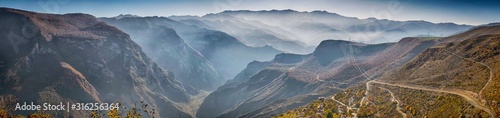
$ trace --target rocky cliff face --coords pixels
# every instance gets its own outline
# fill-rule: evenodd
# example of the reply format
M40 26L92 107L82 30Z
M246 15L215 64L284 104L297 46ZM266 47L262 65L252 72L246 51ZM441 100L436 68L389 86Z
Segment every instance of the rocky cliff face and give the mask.
M125 106L143 101L159 111L155 116L164 117L192 117L178 103L188 103L191 97L185 93L195 91L191 88L185 87L175 80L173 74L162 69L147 56L138 45L131 40L129 35L111 26L99 21L94 16L83 14L69 14L61 15L36 13L6 8L0 8L0 15L0 62L0 95L14 95L21 102L51 103L68 102L74 103L79 102L105 102L110 103L120 101ZM65 116L84 117L86 113L78 111L72 112L60 112L52 113L58 116Z

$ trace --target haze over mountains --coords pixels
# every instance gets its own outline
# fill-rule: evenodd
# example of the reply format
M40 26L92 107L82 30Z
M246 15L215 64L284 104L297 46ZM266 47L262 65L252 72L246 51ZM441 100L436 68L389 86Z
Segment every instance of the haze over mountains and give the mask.
M171 68L179 81L195 88L205 90L211 90L220 85L223 84L224 80L217 70L213 66L211 62L210 62L200 53L187 44L185 42L177 33L175 30L164 25L149 25L151 24L163 20L159 18L119 18L114 19L110 18L109 19L103 18L101 20L116 26L131 35L131 38L141 46L150 57L161 66L164 68ZM192 74L197 73L199 74Z
M425 21L396 21L384 19L374 19L376 18L361 19L353 17L348 17L324 11L300 12L292 10L286 10L254 11L243 10L239 11L225 11L220 13L210 14L201 17L185 16L173 16L168 18L195 25L202 27L223 31L235 36L248 45L253 45L257 46L268 45L272 46L277 49L283 50L288 52L306 54L312 52L313 48L307 48L310 46L316 47L322 40L329 39L351 39L356 42L375 43L395 42L405 37L426 35L441 36L446 36L466 30L472 27L468 25L459 25L452 23L432 23Z
M172 38L189 45L185 47L195 51L188 52L198 57L196 57L198 61L205 61L202 63L211 63L209 64L201 65L196 62L190 62L185 60L193 57L186 57L182 58L182 56L166 52L158 52L159 50L155 49L149 50L155 52L151 56L155 56L168 55L174 58L179 58L176 64L185 65L190 65L190 68L199 70L186 71L185 69L180 69L185 67L171 67L185 73L178 75L185 78L194 80L186 80L186 82L193 83L199 82L197 86L207 86L207 83L194 79L197 78L206 78L201 76L197 77L193 77L192 73L198 73L202 74L213 68L218 72L216 73L210 72L206 75L217 75L221 77L209 77L213 83L207 87L211 89L214 89L222 84L226 80L232 78L245 67L246 64L254 60L270 60L276 54L282 52L268 46L256 47L252 47L245 45L235 38L234 37L223 32L189 25L163 17L118 17L114 18L102 18L100 19L112 25L122 28L133 37L139 37L135 39L139 42L150 43L141 45L146 48L151 48L150 44L158 45L159 48L165 48L165 45L157 44L162 40L172 40ZM169 29L171 33L174 37L168 36L158 31L155 27ZM157 61L160 62L172 63L171 59L162 59ZM146 35L145 29L153 31ZM178 52L178 49L169 49L173 52ZM200 68L201 66L205 68Z
M316 117L331 115L361 116L396 117L403 114L416 117L431 116L438 109L453 105L456 110L444 115L435 114L435 117L463 114L467 117L480 117L497 116L500 112L497 106L500 97L497 67L499 47L499 25L492 24L476 27L451 23L434 23L423 21L395 21L384 19L346 17L324 11L300 12L292 10L247 11L227 11L200 16L142 17L131 15L123 15L107 18L96 18L91 15L78 13L61 15L38 13L7 8L0 8L0 57L0 96L15 96L21 102L115 102L119 99L126 107L139 102L145 102L158 111L155 117L198 117L202 118L227 117L311 116ZM66 116L83 117L90 113L83 111L76 112L51 112L54 116L61 117ZM435 106L418 105L409 102L421 100L435 101ZM335 109L319 109L318 97L324 97L321 103ZM35 111L14 111L25 115ZM349 101L350 106L337 109ZM369 112L371 108L381 108L376 112ZM422 96L434 96L428 99L420 98ZM461 102L456 104L446 100L453 100ZM468 94L453 94L457 91ZM395 106L390 101L399 101ZM441 99L436 96L443 96L447 99Z

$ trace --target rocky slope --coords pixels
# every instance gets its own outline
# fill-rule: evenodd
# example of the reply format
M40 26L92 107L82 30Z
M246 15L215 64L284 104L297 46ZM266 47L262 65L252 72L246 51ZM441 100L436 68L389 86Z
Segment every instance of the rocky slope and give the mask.
M484 35L497 34L499 34L500 32L500 28L498 23L491 23L493 24L488 24L484 26L480 26L472 28L466 32L461 33L448 37L445 38L440 41L444 42L448 42L459 41L471 38L473 38Z
M99 102L110 103L119 101L130 108L131 103L138 103L143 101L158 111L156 117L192 117L186 112L188 108L183 108L180 104L189 103L191 98L187 93L193 93L198 92L192 88L183 86L175 79L172 73L161 68L148 57L137 44L130 39L129 35L105 23L98 21L95 17L85 14L66 14L62 15L37 13L6 8L0 8L0 58L0 95L12 95L19 99L19 102L51 103L68 102L72 103L83 102ZM49 112L58 117L68 116L83 117L90 115L82 111L60 112ZM27 112L17 111L23 114Z
M428 48L420 47L421 53L412 53L417 55L403 60L409 60L408 62L396 64L401 66L381 73L376 76L371 81L347 89L332 96L331 99L316 101L304 107L298 109L287 111L277 117L304 117L313 116L318 117L322 116L373 117L490 117L497 117L500 113L499 94L500 83L498 71L500 56L500 34L496 29L500 28L498 25L485 25L477 27L465 32L448 37L442 38L408 38L400 41L409 44L417 39L426 42L432 41L438 43ZM400 55L405 52L397 49L397 47L408 47L403 45L399 46L395 45L394 48L381 53ZM393 58L390 54L385 56L386 57ZM347 102L350 106L346 107ZM324 105L328 107L320 107Z
M442 39L445 42L427 49L409 62L403 66L380 77L380 81L409 85L415 85L433 89L456 90L462 91L465 93L471 93L472 98L475 99L483 105L491 109L496 114L500 114L500 109L497 103L500 101L499 85L500 87L498 71L494 68L499 68L500 50L499 46L500 34L496 30L500 26L482 26L460 34Z
M370 45L338 40L326 40L321 43L312 54L306 55L280 54L276 56L274 60L270 62L255 62L242 72L240 78L235 78L236 83L228 83L209 95L204 101L196 115L200 117L266 117L278 114L289 109L303 105L322 96L327 96L349 87L373 78L383 72L394 68L407 61L425 48L434 44L434 41L426 41L415 38L406 38L397 43L393 43Z
M311 55L302 55L285 53L281 53L281 54L276 55L274 59L270 61L258 62L260 61L254 61L248 64L246 68L236 76L232 79L227 81L224 85L218 88L219 89L223 89L229 87L233 87L242 83L243 83L247 82L250 78L258 72L264 69L274 63L291 64L295 64L300 62L310 56Z

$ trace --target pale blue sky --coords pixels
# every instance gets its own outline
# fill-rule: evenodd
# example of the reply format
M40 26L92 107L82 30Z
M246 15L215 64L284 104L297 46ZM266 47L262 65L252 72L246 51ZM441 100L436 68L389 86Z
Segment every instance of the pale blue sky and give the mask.
M462 0L386 0L292 0L276 0L272 1L266 0L162 0L143 1L141 0L113 0L109 1L105 0L7 0L0 0L0 7L6 7L46 13L86 13L94 15L98 17L109 17L116 16L120 14L132 14L142 16L160 16L183 15L203 15L209 13L214 13L226 10L254 10L291 9L301 11L326 10L326 11L352 17L365 18L371 17L395 20L424 20L432 22L452 22L460 24L467 24L476 25L494 22L500 22L500 2L492 0L472 0L468 1Z

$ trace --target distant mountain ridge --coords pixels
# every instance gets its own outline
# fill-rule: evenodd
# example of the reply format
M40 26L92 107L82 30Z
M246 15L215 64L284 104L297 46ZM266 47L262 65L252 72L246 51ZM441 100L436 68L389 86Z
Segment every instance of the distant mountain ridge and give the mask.
M186 48L191 48L203 57L197 56L198 60L206 60L211 64L203 64L206 65L212 65L218 73L219 78L212 76L210 81L216 82L210 87L210 90L215 89L214 87L218 87L224 80L233 78L237 73L244 69L245 65L255 60L265 61L266 60L271 60L274 55L282 52L269 46L255 47L251 47L244 44L234 37L225 33L220 31L207 29L192 25L185 24L165 17L127 17L122 19L112 18L99 18L102 20L112 25L122 28L132 34L130 35L139 37L145 40L153 37L147 37L143 36L144 28L150 29L146 31L157 32L149 34L157 39L167 38L173 38L155 30L150 30L153 28L158 27L162 29L168 29L173 30L173 35L178 35L179 41L183 41ZM210 68L203 69L196 67L198 62L180 62L181 65L191 64L193 69L198 69L198 71L180 71L186 74L188 79L194 79L198 77L191 78L194 76L191 72L198 73ZM177 49L172 49L168 52L162 53L164 55L179 56L172 54L185 49L179 48ZM189 80L183 80L186 82L199 83L198 87L205 86L202 81L198 81L194 82ZM151 39L150 43L161 46L155 40ZM176 44L163 43L163 46L171 45L175 46ZM157 55L158 51L156 50L149 50ZM184 59L176 59L179 61L188 59L189 56ZM148 48L151 46L144 45L144 48ZM160 62L164 61L167 62L170 60L160 60ZM199 55L193 52L192 55ZM137 42L143 42L138 39Z
M467 30L474 26L466 25L460 25L452 23L433 23L421 20L415 21L396 21L384 19L377 19L373 18L361 19L354 17L348 17L337 14L324 11L301 12L287 9L289 10L269 10L253 11L247 10L225 11L218 13L214 13L199 17L188 16L190 17L175 16L169 17L175 20L202 27L219 30L238 37L249 45L256 44L257 42L268 41L267 44L281 50L287 51L293 53L306 54L313 51L307 46L317 46L322 40L329 39L355 39L354 41L374 44L378 43L397 42L400 38L422 35L429 35L442 37L452 35ZM270 42L275 41L293 41L300 46L283 45L281 47ZM268 37L264 37L257 40L249 37L257 37L261 35L273 35L278 38ZM249 34L250 30L259 30L265 34ZM306 52L294 50L289 50L295 48L300 48ZM233 25L242 23L246 25ZM304 47L299 45L306 44Z
M215 15L209 15L202 17L191 17L173 16L168 18L176 19L181 22L188 24L193 25L204 28L217 30L222 31L236 38L240 41L246 45L254 47L260 47L268 45L279 50L287 52L300 53L306 53L308 49L306 45L300 42L291 40L287 38L293 34L281 29L277 27L268 26L257 21L248 21L230 16L222 15L223 16ZM272 28L278 28L273 31ZM283 33L276 33L281 32Z

